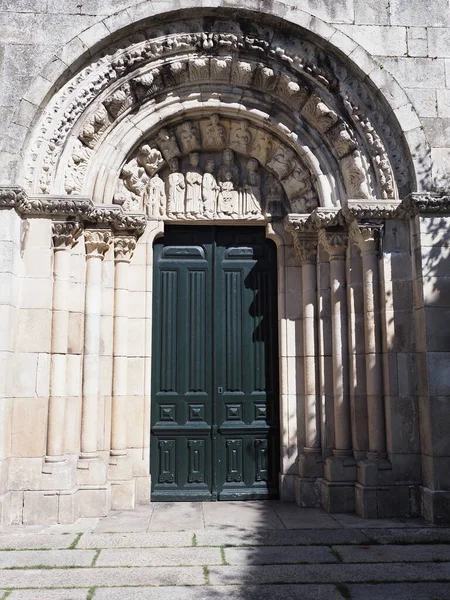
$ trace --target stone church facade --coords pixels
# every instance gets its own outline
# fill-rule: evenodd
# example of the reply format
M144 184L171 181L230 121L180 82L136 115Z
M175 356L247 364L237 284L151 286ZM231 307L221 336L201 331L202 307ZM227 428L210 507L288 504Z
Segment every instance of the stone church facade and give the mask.
M433 524L450 521L450 266L449 253L450 101L449 0L392 0L386 8L371 0L311 1L238 1L64 0L5 2L0 1L2 32L0 197L0 525L68 522L159 500L273 497L333 512L353 512L368 518L423 516ZM209 307L224 298L216 313L215 353L223 351L229 380L254 359L255 378L248 396L208 375L220 367L209 355ZM231 259L240 261L238 272L265 264L264 236L275 255L273 292L261 283L249 309L239 309L249 285L232 276ZM260 327L258 295L274 306L272 336L252 332L242 349L236 333L251 317ZM187 263L187 296L169 291ZM189 395L180 400L179 377L186 363ZM208 276L208 268L225 273L223 287ZM267 384L270 371L276 372L276 399ZM228 394L222 423L219 417L219 395ZM228 253L221 263L213 262L221 242ZM228 242L213 241L226 231Z

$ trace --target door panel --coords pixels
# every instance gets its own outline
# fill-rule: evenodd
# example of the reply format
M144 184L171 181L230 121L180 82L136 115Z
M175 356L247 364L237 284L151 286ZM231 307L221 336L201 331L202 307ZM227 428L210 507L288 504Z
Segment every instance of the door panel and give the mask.
M154 282L152 417L152 500L198 500L265 498L276 496L278 473L278 357L276 327L276 251L271 242L266 241L263 228L193 227L167 227L164 239L155 243Z

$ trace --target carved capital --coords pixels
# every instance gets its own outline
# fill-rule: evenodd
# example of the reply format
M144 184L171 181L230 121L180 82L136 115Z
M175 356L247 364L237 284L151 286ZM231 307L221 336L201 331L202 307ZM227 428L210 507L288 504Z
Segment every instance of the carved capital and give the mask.
M395 218L400 202L372 200L364 201L355 201L349 200L346 206L342 208L342 212L347 220L349 222L355 220L382 220Z
M27 197L24 191L20 188L12 187L8 186L0 188L0 208L14 208L17 210L19 210L21 206L26 200Z
M318 242L317 238L305 238L298 234L294 235L294 246L298 256L302 265L307 264L315 264L316 262L318 247Z
M121 236L114 238L114 250L115 262L125 262L129 263L133 255L136 245L136 238L133 236Z
M379 255L382 230L382 226L377 224L374 225L370 224L357 224L355 223L350 232L351 237L355 242L360 250L361 254L368 254Z
M346 220L341 210L336 208L318 208L311 214L311 218L313 222L318 228L333 227L341 226L341 227L346 225Z
M75 221L66 222L68 221L55 221L52 225L52 235L54 251L66 250L71 248L75 243L77 239L81 234L82 230L79 223Z
M97 230L85 230L85 236L86 256L89 260L89 258L99 258L103 260L105 254L108 249L111 238L111 234L109 231Z
M348 243L348 233L343 231L329 231L322 228L319 232L319 241L329 255L330 260L337 259L345 259Z

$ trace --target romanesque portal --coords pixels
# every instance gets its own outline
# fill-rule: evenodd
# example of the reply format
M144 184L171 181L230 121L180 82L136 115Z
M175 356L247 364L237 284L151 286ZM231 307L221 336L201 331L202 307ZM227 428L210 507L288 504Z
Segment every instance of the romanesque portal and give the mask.
M26 447L11 451L2 504L6 522L67 522L149 502L151 486L156 499L217 499L217 489L227 497L279 497L306 506L373 517L415 515L421 511L434 520L436 491L423 483L418 421L428 418L413 373L417 348L411 325L413 298L400 291L420 279L411 254L421 235L410 235L420 214L445 209L446 199L415 194L415 166L397 118L374 82L316 34L276 18L209 10L147 19L94 47L49 95L27 138L18 185L1 188L0 202L32 279L48 268L50 306L29 316L39 334L24 342L24 354L39 373L39 408L32 416L40 433ZM212 376L224 363L230 383ZM394 81L389 80L391 95L399 94ZM250 318L255 329L243 335ZM222 342L211 333L223 329Z

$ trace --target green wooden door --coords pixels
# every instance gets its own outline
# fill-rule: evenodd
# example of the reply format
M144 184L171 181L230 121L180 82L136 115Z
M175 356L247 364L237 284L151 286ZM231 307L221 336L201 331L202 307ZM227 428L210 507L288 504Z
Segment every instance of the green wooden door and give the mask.
M153 350L151 450L152 501L177 500L257 499L277 496L279 455L278 426L278 369L276 283L276 248L265 236L264 228L248 227L192 227L168 226L163 239L156 241L154 251Z

